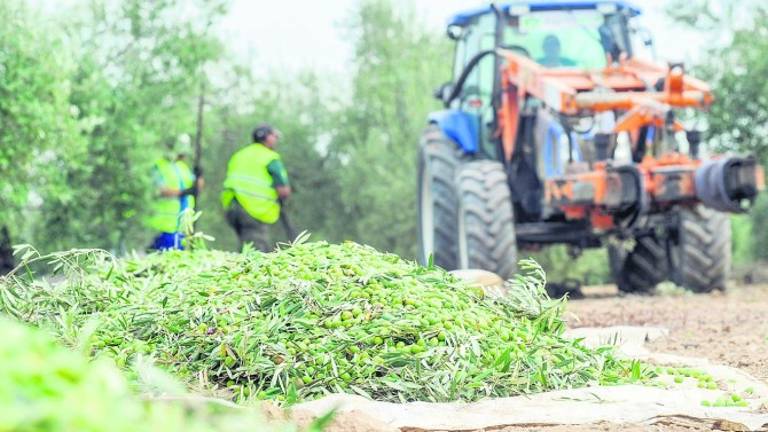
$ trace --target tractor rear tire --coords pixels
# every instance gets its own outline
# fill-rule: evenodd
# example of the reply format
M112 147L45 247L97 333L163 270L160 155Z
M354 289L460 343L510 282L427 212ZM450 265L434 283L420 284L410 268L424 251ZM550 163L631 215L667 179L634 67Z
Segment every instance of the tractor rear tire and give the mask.
M457 221L458 201L455 183L456 170L463 156L455 143L444 135L438 125L429 125L422 136L418 160L418 234L419 250L418 259L422 265L427 265L431 255L434 264L448 270L458 269L457 246Z
M731 231L730 220L727 215L700 205L692 208L681 209L679 213L678 240L673 246L671 252L673 268L673 282L691 291L698 293L706 293L715 290L725 290L731 266Z
M657 285L669 278L669 261L665 244L652 235L645 235L636 238L634 247L631 251L627 251L620 245L610 245L608 251L611 271L619 291L626 293L651 293Z
M500 162L488 160L477 160L463 164L459 170L456 179L459 199L458 212L458 259L460 268L482 269L496 273L505 280L513 277L517 266L517 251L514 216L507 175L503 166Z

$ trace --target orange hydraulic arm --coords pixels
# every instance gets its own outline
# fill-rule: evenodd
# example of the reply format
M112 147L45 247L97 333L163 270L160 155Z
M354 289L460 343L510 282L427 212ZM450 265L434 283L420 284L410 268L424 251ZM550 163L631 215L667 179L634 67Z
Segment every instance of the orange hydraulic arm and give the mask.
M670 127L677 132L685 129L668 114L673 108L692 107L706 110L713 102L712 92L705 83L685 75L681 66L666 68L638 60L624 58L600 71L587 71L575 69L547 69L521 54L508 50L501 50L497 53L507 60L501 75L501 101L498 133L502 140L504 156L508 162L514 154L521 108L529 96L542 101L549 109L567 116L586 116L605 111L614 111L620 113L612 132L638 132L643 126ZM764 187L763 170L753 159L733 157L703 163L672 151L657 158L647 157L638 165L615 165L603 162L596 162L590 170L544 179L546 205L562 212L567 220L588 219L597 230L608 230L614 226L614 215L632 207L638 211L662 210L671 205L700 202L722 211L740 211L741 199L751 199ZM659 83L663 83L662 90L647 90L659 88Z
M681 67L665 68L635 59L623 59L616 65L609 66L601 71L593 72L576 69L547 69L525 56L510 50L500 50L500 54L507 60L501 75L502 98L499 125L506 161L513 156L518 127L520 108L528 95L541 99L549 108L566 115L578 115L613 110L626 112L618 121L614 132L633 131L644 125L662 125L669 109L677 107L689 107L706 108L714 101L710 88L703 82L685 75ZM663 91L646 91L662 79L665 84ZM676 129L682 128L678 123Z
M553 178L545 180L545 201L561 210L568 220L589 218L593 227L599 230L607 230L614 227L613 212L642 201L647 196L647 206L662 209L676 204L702 202L714 208L725 205L719 210L737 211L742 198L753 199L755 194L765 188L764 172L754 159L733 157L718 159L703 163L678 153L671 153L658 158L646 157L639 165L610 166L603 162L596 163L593 171ZM723 190L722 194L713 198L705 189L712 189L703 178L714 174L732 187L730 191ZM723 169L718 170L718 165L723 165Z

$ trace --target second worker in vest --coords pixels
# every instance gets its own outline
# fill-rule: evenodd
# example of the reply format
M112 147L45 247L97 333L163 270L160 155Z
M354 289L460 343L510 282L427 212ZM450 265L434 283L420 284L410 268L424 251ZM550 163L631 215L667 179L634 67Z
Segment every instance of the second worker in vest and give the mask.
M247 243L252 243L255 248L267 253L273 249L269 236L269 226L279 220L281 209L281 201L287 199L291 193L288 177L280 156L274 149L280 137L279 132L267 124L263 124L254 129L252 136L252 143L236 152L229 161L221 199L226 212L226 219L235 231L240 242L241 249Z
M194 209L195 205L195 197L204 184L202 176L196 176L184 160L192 152L189 136L183 135L178 137L168 138L165 143L166 151L163 157L158 158L153 168L153 181L156 191L149 214L145 221L146 225L158 233L150 247L154 250L183 249L182 241L184 237L180 231L182 214L189 208Z

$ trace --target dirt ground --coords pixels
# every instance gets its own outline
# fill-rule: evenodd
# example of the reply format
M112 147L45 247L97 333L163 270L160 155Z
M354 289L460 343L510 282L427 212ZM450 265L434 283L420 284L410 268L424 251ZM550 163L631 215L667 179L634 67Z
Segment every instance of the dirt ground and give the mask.
M679 293L650 296L619 296L614 286L583 288L586 298L569 301L566 317L570 328L622 325L665 327L670 330L669 336L650 344L649 348L654 351L696 357L705 357L714 363L729 365L746 371L768 383L768 285L731 288L725 293L698 295ZM538 427L520 427L500 429L505 432L519 431L570 432L602 431L609 432L724 430L730 429L724 425L695 426L684 419L671 419L651 425L632 425L602 424L578 426Z
M715 363L729 365L747 371L759 379L768 382L768 285L732 288L724 294L720 292L704 295L683 294L650 296L617 296L614 287L585 288L586 299L569 301L567 317L569 328L619 325L658 326L667 328L671 331L668 337L648 345L654 352L664 352L696 357L704 357Z

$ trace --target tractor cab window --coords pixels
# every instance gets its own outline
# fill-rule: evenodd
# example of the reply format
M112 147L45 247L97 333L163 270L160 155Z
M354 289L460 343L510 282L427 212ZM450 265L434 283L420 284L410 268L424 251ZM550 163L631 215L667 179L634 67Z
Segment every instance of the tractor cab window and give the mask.
M522 53L547 68L565 68L572 67L586 69L600 69L606 66L606 49L608 45L623 51L621 32L617 34L616 27L611 18L607 18L597 10L566 10L560 11L539 12L510 17L504 36L504 47Z
M474 22L466 27L456 47L456 55L454 63L454 81L459 77L472 58L479 53L494 48L495 40L495 17L490 13L476 18ZM493 66L495 62L493 56L486 56L473 70L469 76L464 87L462 98L470 101L472 105L479 106L486 102L490 102L491 94L495 77Z
M492 132L491 127L494 119L494 115L492 103L494 82L496 78L495 63L495 56L486 55L472 70L468 76L459 95L459 108L463 111L476 116L479 135L479 145L483 152L493 156L496 151L491 138ZM454 83L475 56L481 52L494 49L495 43L496 17L492 14L485 14L477 17L468 25L464 28L461 36L457 42L454 61Z

